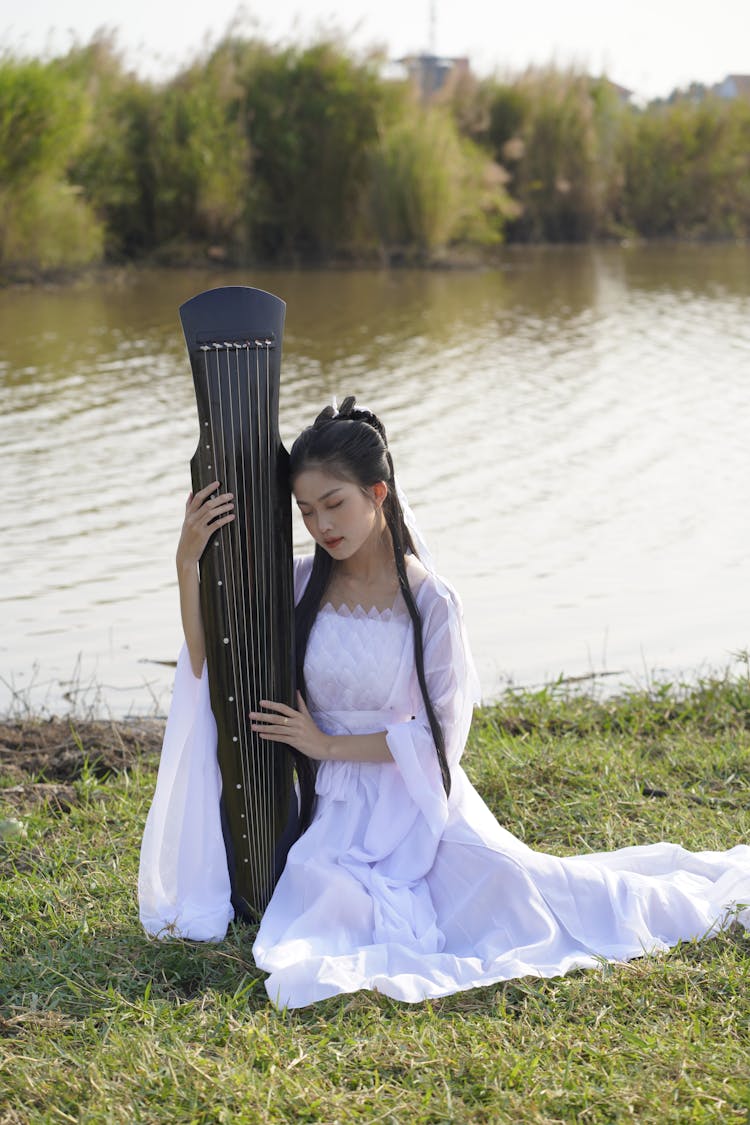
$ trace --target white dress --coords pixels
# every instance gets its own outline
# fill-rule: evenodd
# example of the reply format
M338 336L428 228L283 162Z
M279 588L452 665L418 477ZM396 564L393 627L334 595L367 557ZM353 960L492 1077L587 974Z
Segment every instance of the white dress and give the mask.
M609 959L628 959L717 931L741 907L737 918L750 927L750 849L740 845L724 853L691 853L669 842L566 858L535 852L499 825L470 783L459 763L471 719L475 683L456 596L446 583L422 571L416 593L424 624L426 673L431 697L445 734L452 779L451 798L446 798L416 676L410 619L402 600L386 612L322 608L310 634L305 669L310 709L318 725L331 734L385 731L394 763L324 762L317 773L317 808L312 825L294 845L260 926L253 950L257 965L270 973L265 985L272 1001L280 1007L300 1007L333 995L367 988L410 1002L526 975L550 977ZM155 796L144 833L139 884L142 923L150 934L220 941L232 916L219 813L220 782L206 676L195 679L184 651L180 657ZM309 560L301 560L296 572L298 598L309 574Z

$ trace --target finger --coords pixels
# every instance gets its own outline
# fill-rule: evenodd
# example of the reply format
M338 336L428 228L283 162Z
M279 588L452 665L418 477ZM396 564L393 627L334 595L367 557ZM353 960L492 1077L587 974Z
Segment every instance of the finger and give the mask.
M293 729L290 725L280 724L278 721L274 722L264 722L260 719L254 719L251 723L251 730L258 733L272 735L283 741L287 741L291 737L293 737Z
M259 705L268 710L277 712L279 714L290 718L295 716L299 713L295 709L283 703L261 699Z
M194 510L194 515L199 519L211 519L227 510L233 510L234 506L233 497L217 497L206 502L199 508Z
M207 530L212 533L217 529L235 520L235 514L230 514L210 522L207 526Z
M292 726L281 725L277 723L264 723L259 720L252 720L250 727L252 732L265 735L273 735L277 740L289 743L299 736L299 732L295 732Z
M309 718L310 713L308 708L302 695L301 691L297 690L297 694L298 708L301 713Z
M193 499L196 505L199 506L216 491L220 484L219 480L215 480L194 494Z
M209 522L218 517L234 510L233 502L229 501L213 505L205 504L201 510L197 514L198 518Z
M235 512L232 504L228 503L216 508L210 508L206 505L200 509L188 512L186 518L186 525L192 527L197 531L204 534L211 533L219 524L222 519L229 516L234 519Z
M249 711L249 717L259 719L269 723L274 723L282 725L289 725L292 717L299 713L292 711L287 715L276 711L266 710L264 711Z

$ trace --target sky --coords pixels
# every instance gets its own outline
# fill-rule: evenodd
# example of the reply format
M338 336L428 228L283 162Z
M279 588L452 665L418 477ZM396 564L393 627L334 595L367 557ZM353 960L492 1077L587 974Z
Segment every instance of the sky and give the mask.
M210 4L158 0L26 0L0 13L0 36L4 47L16 53L38 56L63 52L73 41L86 42L99 28L113 29L130 65L149 77L167 77L222 36L231 24L244 33L254 32L273 42L309 41L320 27L340 29L356 50L383 44L393 58L433 48L440 55L468 55L475 72L503 75L516 73L531 65L571 65L597 75L603 73L644 99L663 96L695 80L711 85L731 73L750 73L750 0L716 0L710 5L692 0L631 0L615 4L608 0L522 0L511 5L498 0L271 0L266 4L251 2L238 7L237 0L211 0ZM429 31L434 7L434 35Z

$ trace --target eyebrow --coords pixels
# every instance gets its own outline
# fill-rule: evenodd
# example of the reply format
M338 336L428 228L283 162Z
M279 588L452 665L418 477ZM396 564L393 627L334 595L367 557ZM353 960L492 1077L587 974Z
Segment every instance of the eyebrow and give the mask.
M318 498L318 502L322 502L333 494L341 490L341 486L336 486ZM302 499L298 499L296 500L298 506L302 504L309 506L313 502Z

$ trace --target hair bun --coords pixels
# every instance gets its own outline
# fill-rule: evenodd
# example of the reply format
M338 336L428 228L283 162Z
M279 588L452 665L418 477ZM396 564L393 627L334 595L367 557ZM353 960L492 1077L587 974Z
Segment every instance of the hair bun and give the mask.
M386 446L388 444L384 425L380 420L372 411L365 409L356 407L356 400L355 396L347 396L343 401L335 417L345 420L363 422L371 426L380 436Z
M317 416L312 426L317 427L335 419L337 415L335 408L331 405L327 405Z
M355 411L356 400L355 396L346 396L338 410L339 417L350 419L353 413L362 413L362 411Z

